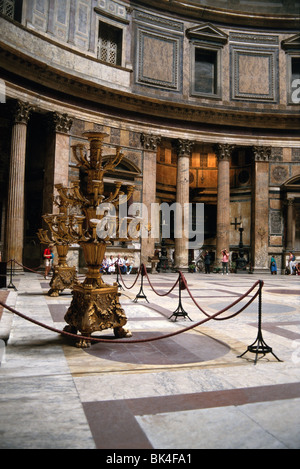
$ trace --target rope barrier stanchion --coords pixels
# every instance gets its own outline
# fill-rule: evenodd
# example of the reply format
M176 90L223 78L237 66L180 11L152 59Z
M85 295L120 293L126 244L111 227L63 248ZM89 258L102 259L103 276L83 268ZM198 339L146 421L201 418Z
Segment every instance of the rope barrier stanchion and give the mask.
M143 290L143 279L145 275L147 275L146 267L143 263L141 266L141 272L140 270L141 276L141 282L140 289L138 293L133 301L134 302L138 302L136 301L140 298L146 299L147 302L149 303L149 302Z
M181 291L185 289L186 289L186 283L184 280L183 275L180 271L179 273L179 303L177 308L168 319L170 319L174 316L175 317L174 321L176 321L178 317L182 317L185 319L186 317L192 321L188 314L184 309L182 303Z
M216 319L224 311L219 311L215 313L211 316L208 316L200 321L184 328L162 335L152 337L145 339L107 339L89 336L79 335L75 332L75 333L57 329L51 326L47 325L27 316L11 307L0 301L0 306L1 306L12 313L34 324L44 328L53 332L71 338L79 339L77 338L85 339L91 342L100 343L98 342L108 343L127 344L142 343L151 342L168 338L184 333L193 329L213 319Z
M187 289L187 290L194 302L198 307L206 316L206 318L182 329L158 336L151 337L146 339L118 339L114 340L89 336L85 337L83 333L77 336L77 331L72 331L60 330L42 323L19 312L13 308L0 301L0 306L17 315L22 318L51 331L67 337L85 339L92 343L102 342L111 343L127 344L151 342L172 337L196 328L211 320L224 320L229 319L238 315L252 303L257 296L259 297L258 308L258 332L257 337L254 343L248 346L246 351L236 358L242 358L248 351L256 354L254 364L256 364L260 353L264 356L270 352L280 363L282 361L273 353L272 348L267 345L263 338L261 328L262 306L262 291L263 281L259 280L242 296L231 304L216 313L209 315L201 308L192 296L190 292L185 278L180 271L175 286L179 280L179 304L177 309L169 319L174 315L188 316L182 307L181 298L181 290ZM238 311L233 313L226 317L218 317L248 296L258 285L259 287L257 291L246 304L241 307ZM148 301L143 291L143 278L147 273L145 265L141 264L140 272L142 277L141 286L139 293L134 301L137 301L137 298L144 298Z
M13 260L11 260L9 261L11 265L10 266L10 282L8 286L6 287L9 288L13 288L16 292L17 290L17 289L13 283L13 264L15 261Z
M252 344L247 347L246 351L236 358L241 358L248 352L255 353L254 365L256 364L258 359L258 355L261 354L263 359L266 354L270 353L280 362L282 361L273 353L272 348L267 345L263 338L261 325L262 323L262 289L263 283L260 279L259 295L258 293L259 298L258 303L258 331L256 339Z

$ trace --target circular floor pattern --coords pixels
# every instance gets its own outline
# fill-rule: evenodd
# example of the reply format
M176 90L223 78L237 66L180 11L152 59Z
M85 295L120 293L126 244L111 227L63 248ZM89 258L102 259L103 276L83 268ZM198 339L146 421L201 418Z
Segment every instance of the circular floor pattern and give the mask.
M120 339L120 344L103 342L94 343L90 348L84 349L87 354L103 359L110 360L116 362L124 362L134 364L161 365L174 365L195 363L214 360L228 353L230 347L225 344L203 335L182 333L174 337L147 342L122 344L122 339ZM143 340L163 335L161 332L134 332L132 339ZM106 340L109 337L105 336Z

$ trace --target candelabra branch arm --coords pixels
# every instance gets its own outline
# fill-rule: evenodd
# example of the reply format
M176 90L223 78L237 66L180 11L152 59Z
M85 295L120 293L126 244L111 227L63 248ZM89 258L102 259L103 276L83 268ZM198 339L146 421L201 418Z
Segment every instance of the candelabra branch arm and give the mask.
M76 144L78 145L73 145L71 146L73 153L74 157L76 160L79 166L83 166L88 169L90 168L90 164L83 152L83 151L85 148L86 147L82 144ZM78 156L77 151L78 150L79 150L80 156Z
M39 229L37 233L37 235L39 239L42 244L47 244L51 243L51 241L49 237L48 238L48 234L47 230Z
M106 163L103 168L103 173L104 173L110 170L114 170L116 166L120 163L124 156L122 152L121 151L120 147L117 147L116 151L116 155L111 155Z
M115 192L113 193L111 192L109 196L105 199L105 202L111 202L115 201L116 198L120 195L125 194L122 192L120 192L120 190L122 183L120 182L115 182Z
M74 196L73 200L73 204L75 205L79 205L81 202L86 205L89 205L90 201L82 195L80 191L78 186L77 185L72 188Z
M68 188L63 186L62 184L56 184L55 187L57 190L59 194L59 196L61 200L61 206L65 206L74 205L74 200L68 194Z

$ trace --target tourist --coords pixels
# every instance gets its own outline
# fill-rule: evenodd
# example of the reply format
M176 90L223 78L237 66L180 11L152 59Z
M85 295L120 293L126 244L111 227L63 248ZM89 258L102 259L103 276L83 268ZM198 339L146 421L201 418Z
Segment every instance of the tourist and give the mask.
M275 259L272 255L271 259L270 266L271 275L277 275L277 264Z
M227 276L228 274L228 268L229 254L227 250L226 249L222 249L221 254L222 252L222 275L226 272Z
M124 261L126 268L126 274L130 274L132 270L132 266L127 256L124 256Z
M45 248L44 252L43 254L45 267L44 278L47 279L52 266L52 246L54 245L49 245L49 247Z
M107 270L108 274L114 273L115 271L115 261L112 255L111 255L108 261L108 268Z
M101 267L100 268L100 273L107 274L108 272L108 262L106 256L104 256Z
M119 253L116 260L116 263L119 267L120 271L122 274L126 273L127 269L123 259L121 257Z
M210 270L211 258L208 251L206 251L204 257L205 270L205 274L210 274Z
M291 250L289 253L289 258L288 262L289 270L291 275L294 274L295 260L295 256L293 252Z

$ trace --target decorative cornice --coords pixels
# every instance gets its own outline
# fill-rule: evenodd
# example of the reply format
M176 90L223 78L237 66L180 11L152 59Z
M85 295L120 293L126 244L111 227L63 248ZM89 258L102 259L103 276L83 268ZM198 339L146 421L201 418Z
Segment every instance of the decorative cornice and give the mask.
M239 108L220 106L212 106L208 104L195 105L183 102L171 102L124 92L113 89L109 89L73 75L60 72L56 69L40 65L37 61L32 61L28 58L20 57L9 51L0 48L0 66L16 76L19 76L20 84L22 86L24 76L31 81L32 85L37 84L37 93L41 84L44 88L47 96L47 88L53 92L63 93L67 96L72 96L81 100L81 107L83 100L87 103L100 104L108 108L133 112L156 118L164 118L191 123L199 123L228 126L260 128L264 129L267 123L270 129L282 128L299 130L300 126L299 113L295 111L291 112L259 110L247 111ZM18 81L13 78L14 82L18 85Z
M213 42L214 43L218 43L224 45L228 42L228 35L218 28L209 23L200 25L193 27L186 30L186 34L189 39L192 39L204 41L207 43Z
M281 42L281 46L284 50L291 51L297 50L298 52L300 49L300 34L296 34L289 38L284 40Z
M266 23L271 28L282 27L283 23L287 29L299 29L300 21L298 12L291 14L274 13L271 11L267 13L262 13L251 10L247 12L245 6L242 12L237 2L235 9L225 8L217 8L212 0L211 6L203 4L199 2L184 0L138 0L137 3L143 5L148 8L156 8L162 10L167 14L176 14L182 17L191 18L198 21L214 22L226 24L244 25L248 26L265 27ZM258 8L256 4L256 9Z

